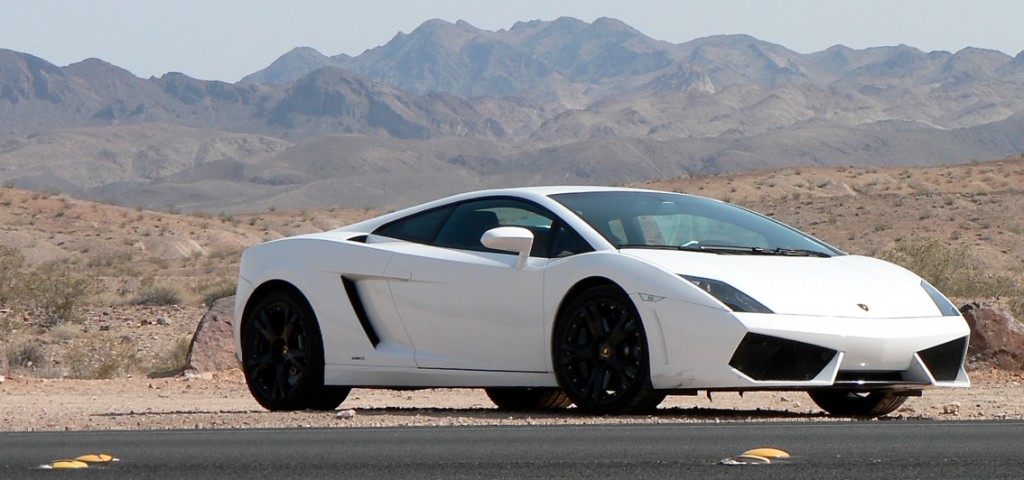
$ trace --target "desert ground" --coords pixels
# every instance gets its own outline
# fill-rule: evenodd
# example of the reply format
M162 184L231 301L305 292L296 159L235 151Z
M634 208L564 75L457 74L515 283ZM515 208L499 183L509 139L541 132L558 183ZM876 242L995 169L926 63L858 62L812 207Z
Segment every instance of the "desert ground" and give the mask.
M15 376L0 385L0 413L5 431L116 430L135 429L366 427L417 426L658 423L668 424L767 421L864 421L829 417L800 392L718 393L711 395L669 397L654 414L634 416L593 416L581 414L572 409L554 412L510 412L497 410L480 389L434 389L405 391L354 389L338 411L266 412L250 397L240 371L234 370L191 377L146 378L140 377L100 380L45 379ZM966 389L935 389L926 391L922 397L909 399L899 410L877 421L928 420L1024 420L1024 375L986 369L972 373L973 386Z

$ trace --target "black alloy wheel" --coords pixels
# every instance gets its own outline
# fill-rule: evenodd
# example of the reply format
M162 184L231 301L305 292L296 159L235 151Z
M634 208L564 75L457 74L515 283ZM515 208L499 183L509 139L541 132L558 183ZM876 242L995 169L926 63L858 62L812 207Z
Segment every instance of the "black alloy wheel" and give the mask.
M306 409L331 410L339 406L348 394L349 388L324 385L324 360L323 345L316 318L307 301L298 294L288 291L277 291L264 296L251 310L243 325L242 336L242 361L244 374L251 393L260 405L271 411L282 411Z
M579 409L592 414L632 413L652 409L664 398L664 393L654 390L650 382L649 357L645 332L639 315L630 299L617 286L605 285L588 290L571 301L556 323L553 339L553 364L558 382L568 396Z

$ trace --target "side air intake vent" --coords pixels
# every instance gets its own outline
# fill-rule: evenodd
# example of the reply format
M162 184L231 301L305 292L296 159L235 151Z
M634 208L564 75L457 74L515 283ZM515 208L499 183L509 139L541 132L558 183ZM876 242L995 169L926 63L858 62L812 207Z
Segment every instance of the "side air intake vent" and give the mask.
M955 381L962 365L966 354L968 343L968 338L964 337L918 352L919 356L935 380L947 382Z
M352 279L342 276L341 278L347 295L359 322L371 344L376 348L381 341L371 322L368 316L361 298L355 283Z
M835 350L795 341L748 332L740 343L729 363L734 368L755 380L764 381L809 381L816 377L821 371L837 354Z

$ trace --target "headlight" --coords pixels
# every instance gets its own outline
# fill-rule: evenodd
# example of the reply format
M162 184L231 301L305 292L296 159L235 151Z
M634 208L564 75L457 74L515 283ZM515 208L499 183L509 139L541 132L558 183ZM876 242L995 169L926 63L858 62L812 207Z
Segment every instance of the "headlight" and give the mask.
M940 311L943 316L959 316L960 314L959 310L943 295L934 287L926 281L922 280L921 282L921 286L928 294Z
M699 277L683 275L681 276L702 290L711 295L735 312L760 313L773 313L772 311L751 297L728 284L720 281Z

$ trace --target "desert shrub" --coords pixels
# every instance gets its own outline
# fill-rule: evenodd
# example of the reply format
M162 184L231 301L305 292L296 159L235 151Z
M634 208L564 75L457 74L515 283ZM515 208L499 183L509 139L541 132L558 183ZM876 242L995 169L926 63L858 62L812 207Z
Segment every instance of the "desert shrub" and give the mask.
M68 377L78 379L110 379L145 371L147 366L145 361L138 352L138 347L132 339L123 338L118 341L102 336L94 336L80 342L76 342L64 355L64 363L68 368Z
M54 327L50 330L50 334L53 339L59 342L72 342L80 334L82 330L80 326L72 324L65 324Z
M15 317L4 312L0 312L0 343L6 343L11 339L13 334L17 327L17 321Z
M182 287L166 283L156 283L142 287L129 303L136 305L163 306L164 305L178 305L182 304L185 297Z
M1020 322L1024 323L1024 289L1019 289L1008 302L1008 310L1011 315Z
M74 319L78 305L94 292L96 284L92 278L79 274L72 269L69 263L59 260L44 263L18 276L15 291L17 302L34 314L42 318L44 326L55 326Z
M24 256L19 249L7 246L0 245L0 305L5 305L9 303L11 294L18 275L25 262Z
M18 367L29 368L43 364L46 359L46 353L43 345L39 340L32 338L27 339L22 339L11 344L7 353L8 360L10 365Z
M101 379L109 379L121 377L128 374L141 372L145 368L143 358L138 354L137 346L130 342L126 343L121 343L101 351L103 353L99 357L99 362L95 367L90 378Z
M950 245L938 239L930 238L898 241L893 249L882 253L881 258L896 263L916 273L947 295L959 297L994 297L1003 296L1020 290L1017 281L1006 276L984 277L979 270L970 246L965 243Z
M216 300L235 295L237 280L232 277L223 277L211 283L200 285L197 290L201 300L207 306L212 305Z
M176 339L173 343L168 346L164 352L154 359L151 369L154 372L165 372L178 371L184 369L187 359L189 349L191 342L191 337L187 336L183 336Z

